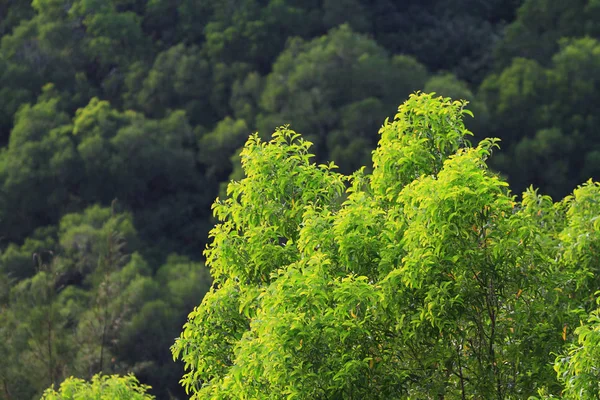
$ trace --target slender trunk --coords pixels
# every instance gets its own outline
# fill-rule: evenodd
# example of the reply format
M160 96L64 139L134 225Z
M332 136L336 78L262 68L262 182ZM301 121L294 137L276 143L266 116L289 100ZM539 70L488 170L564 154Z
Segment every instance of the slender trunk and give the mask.
M462 400L466 400L466 396L465 389L463 371L462 367L461 358L460 348L457 344L457 357L459 369L459 374L461 389L461 394Z
M48 367L49 373L50 383L51 387L55 382L54 375L54 370L52 348L52 323L51 316L48 320L47 343L48 357Z
M488 309L488 314L490 318L490 329L489 353L490 361L492 369L494 376L494 380L496 384L496 392L498 400L503 400L501 383L499 375L499 371L495 357L495 352L494 347L496 331L496 300L494 290L493 279L490 279L489 284L489 289L487 305Z
M5 379L3 379L3 389L5 396L6 399L8 400L12 400L12 396L8 387L8 385Z
M104 361L104 351L106 339L107 324L108 312L108 306L106 305L105 304L103 323L100 351L100 369L99 373L103 371Z
M102 324L102 331L100 347L100 369L99 373L103 371L104 363L104 351L106 339L108 314L109 290L110 284L109 279L111 268L113 265L113 251L112 232L108 235L107 242L108 250L107 255L105 260L104 271L104 300L101 299L104 310L104 314ZM102 283L98 290L100 291L102 288ZM114 210L114 201L113 203L113 212Z

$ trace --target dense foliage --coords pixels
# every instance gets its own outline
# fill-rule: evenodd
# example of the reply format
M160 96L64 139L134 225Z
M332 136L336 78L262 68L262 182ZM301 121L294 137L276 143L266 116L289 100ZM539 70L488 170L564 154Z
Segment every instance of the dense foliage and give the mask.
M363 179L362 190L373 190L371 179L398 191L412 181L411 171L400 181L386 181L370 157L378 142L377 129L413 91L422 90L469 101L476 118L466 117L465 126L478 134L473 150L492 146L482 137L502 138L502 148L490 160L490 167L508 181L516 194L532 185L559 200L589 178L599 179L600 146L597 116L600 53L597 0L238 0L0 0L0 338L0 399L39 398L44 389L71 376L89 380L96 374L134 373L159 398L186 398L178 381L183 373L182 363L172 364L168 348L190 312L212 285L202 254L215 221L209 209L217 195L225 195L228 180L241 180L248 167L238 153L253 131L264 141L279 126L286 124L312 142L317 164L334 160L343 176L330 169L320 171L330 193L320 200L334 214L349 197L346 187ZM547 329L568 314L567 337L582 320L581 344L568 351L593 359L593 340L592 298L573 314L569 300L555 297L565 310L548 309ZM568 356L558 369L576 393L595 377L591 368L588 381L580 373L593 364ZM546 256L551 244L562 245L570 202L556 202L555 232L542 234ZM261 255L272 267L299 261L291 248ZM546 368L519 379L548 384L548 393L556 393L553 372ZM306 210L294 207L286 234L293 232ZM380 237L374 235L365 246L363 258L378 252ZM250 274L256 280L263 272L270 283L270 267L262 266ZM517 289L513 277L497 276L509 290ZM367 263L359 273L374 284L380 280L363 272L376 268ZM379 230L382 214L365 219ZM288 237L264 231L260 240ZM451 381L450 377L429 376L438 383ZM510 200L527 205L527 195ZM582 222L570 232L590 228ZM554 339L546 341L548 348L557 349ZM468 240L455 250L467 251ZM434 345L430 351L451 351ZM593 199L595 191L580 191ZM309 171L302 179L313 182ZM247 316L235 323L248 324ZM341 226L333 235L343 235Z
M146 385L140 385L136 378L132 376L121 377L116 375L108 376L95 375L89 383L77 378L68 378L61 384L59 390L49 389L44 392L41 400L72 400L76 399L85 400L153 400L155 396L147 395L146 391L150 388Z
M381 138L373 154L372 175L362 169L350 176L335 172L335 164L312 164L309 144L288 128L278 129L268 143L253 135L240 155L245 177L229 185L226 199L216 201L213 208L219 222L211 232L212 241L205 254L216 284L192 313L172 351L185 362L188 371L182 380L194 399L250 398L344 399L441 398L523 399L538 394L560 394L561 386L552 367L555 356L577 334L582 347L574 346L556 362L559 380L566 382L565 398L597 398L598 312L590 313L590 326L577 327L581 318L594 309L593 292L598 286L597 250L600 243L600 186L589 181L557 204L529 188L518 203L505 182L487 169L486 160L497 145L495 139L485 139L472 148L462 120L465 102L414 94L380 130Z
M199 301L210 286L210 278L202 265L182 256L172 256L154 273L139 251L140 242L130 214L117 212L115 203L112 209L93 206L81 213L67 214L61 219L57 229L41 229L21 246L10 244L1 257L5 279L2 286L2 300L5 305L0 316L1 353L4 360L0 369L4 394L8 398L30 399L51 384L58 385L70 375L88 377L98 372L119 373L135 371L139 378L160 385L158 392L165 397L181 374L181 369L172 362L168 349L190 309ZM37 248L46 248L45 252L37 252Z

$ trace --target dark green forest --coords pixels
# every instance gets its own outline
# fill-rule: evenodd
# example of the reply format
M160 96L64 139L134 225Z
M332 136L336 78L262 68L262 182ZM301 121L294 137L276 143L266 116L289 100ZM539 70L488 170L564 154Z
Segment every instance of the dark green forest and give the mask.
M0 0L0 327L0 400L38 399L44 390L72 376L88 379L97 374L133 374L159 399L187 399L180 381L184 373L182 361L174 362L170 349L190 313L214 284L202 256L215 221L211 205L231 180L243 177L239 153L252 132L265 139L285 123L312 143L317 163L334 161L346 176L370 162L383 121L394 116L399 106L416 90L468 101L474 117L466 116L465 126L474 133L473 144L488 136L502 139L489 164L518 195L531 185L558 201L588 179L600 180L600 1L594 0L35 0Z

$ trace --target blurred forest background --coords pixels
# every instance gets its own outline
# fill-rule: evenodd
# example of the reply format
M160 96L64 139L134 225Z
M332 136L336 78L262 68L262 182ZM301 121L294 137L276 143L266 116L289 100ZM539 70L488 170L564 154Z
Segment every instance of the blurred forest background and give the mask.
M345 174L368 162L381 125L413 91L420 90L468 100L476 118L467 121L476 138L501 137L502 151L493 156L492 166L506 176L517 193L532 184L557 199L590 177L600 177L600 0L32 0L0 0L0 354L0 399L30 399L71 375L87 378L96 373L135 373L160 398L185 398L179 383L183 367L173 362L169 348L189 313L212 285L201 258L212 221L210 206L229 180L240 176L236 154L252 131L268 137L278 125L287 124L315 143L317 161L334 160Z

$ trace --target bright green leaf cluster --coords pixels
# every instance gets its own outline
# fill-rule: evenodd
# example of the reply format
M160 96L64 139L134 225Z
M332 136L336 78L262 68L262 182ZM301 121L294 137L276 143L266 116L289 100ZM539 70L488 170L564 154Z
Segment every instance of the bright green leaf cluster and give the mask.
M565 384L565 389L562 394L564 399L573 399L590 400L600 398L600 308L590 314L587 324L583 324L575 330L575 334L578 335L577 345L571 345L567 354L558 357L555 364L555 369L558 375L558 379Z
M72 377L65 380L57 391L51 388L45 391L41 399L44 400L153 400L155 397L145 392L151 388L146 385L140 385L137 379L132 375L123 376L113 375L99 375L92 376L92 378L89 382Z

